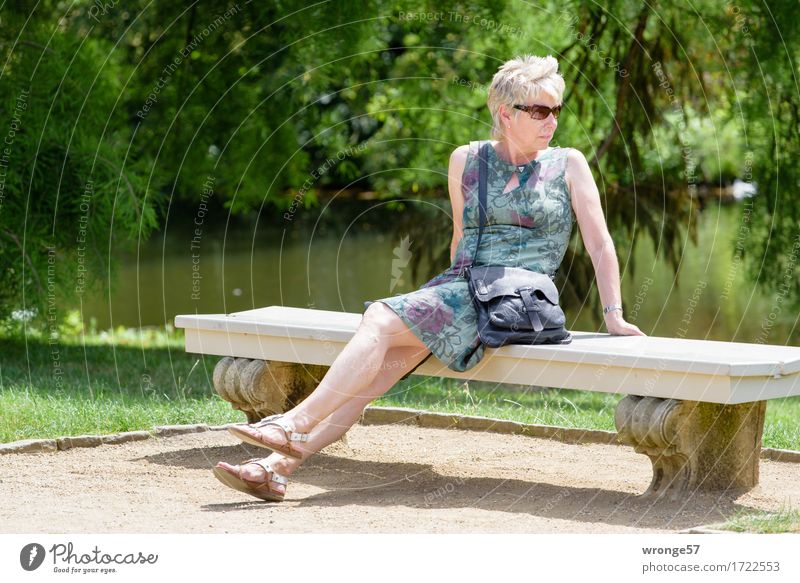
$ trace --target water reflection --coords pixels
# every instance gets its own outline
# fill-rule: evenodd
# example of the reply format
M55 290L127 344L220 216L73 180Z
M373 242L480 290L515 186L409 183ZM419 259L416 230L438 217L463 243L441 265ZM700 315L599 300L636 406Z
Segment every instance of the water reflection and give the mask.
M398 253L415 253L414 242L372 225L351 225L347 228L330 228L313 234L310 229L287 228L254 234L254 228L243 226L204 232L199 250L191 250L191 230L172 227L164 238L155 238L140 250L139 257L122 258L119 283L110 303L101 297L84 304L84 318L94 317L100 329L113 325L142 326L170 324L177 313L226 313L276 304L339 311L362 312L364 301L412 291L425 281L410 281L410 266L397 261ZM765 296L745 282L743 265L733 255L737 242L742 247L740 205L709 206L699 219L698 246L686 247L677 279L663 262L655 261L653 244L644 239L634 251L636 276L630 276L630 259L621 258L623 296L626 317L650 335L786 344L795 322L788 310L775 313L776 296ZM590 331L605 330L594 323L585 306L568 309L569 328Z

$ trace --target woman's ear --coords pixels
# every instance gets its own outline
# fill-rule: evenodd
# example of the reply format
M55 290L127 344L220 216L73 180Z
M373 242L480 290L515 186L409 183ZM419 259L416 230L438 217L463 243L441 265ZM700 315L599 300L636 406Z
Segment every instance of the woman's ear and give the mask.
M501 104L499 107L499 115L501 124L504 129L509 125L511 117L509 110L505 104Z
M499 119L501 125L503 130L505 130L510 126L512 114L510 110L505 104L501 104L498 109Z

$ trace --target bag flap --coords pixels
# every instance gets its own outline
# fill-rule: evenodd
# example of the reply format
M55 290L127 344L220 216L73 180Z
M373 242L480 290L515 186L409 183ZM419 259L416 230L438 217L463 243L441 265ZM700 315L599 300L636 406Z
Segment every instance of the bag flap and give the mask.
M528 287L541 290L550 303L557 305L559 297L557 288L549 276L545 274L531 271L526 269L500 266L471 267L470 275L478 300L485 302L502 295L519 295L515 290L521 287Z

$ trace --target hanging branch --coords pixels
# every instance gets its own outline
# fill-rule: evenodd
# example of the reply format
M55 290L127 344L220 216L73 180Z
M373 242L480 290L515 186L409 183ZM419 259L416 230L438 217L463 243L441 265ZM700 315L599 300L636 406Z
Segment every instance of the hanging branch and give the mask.
M599 165L600 159L606 154L612 143L620 131L621 121L630 87L632 75L622 77L617 93L615 115L611 130L609 134L598 149L595 155L595 162ZM643 37L650 11L650 7L645 7L640 14L633 38L624 62L624 68L628 71L632 71L634 61L642 49L643 43Z

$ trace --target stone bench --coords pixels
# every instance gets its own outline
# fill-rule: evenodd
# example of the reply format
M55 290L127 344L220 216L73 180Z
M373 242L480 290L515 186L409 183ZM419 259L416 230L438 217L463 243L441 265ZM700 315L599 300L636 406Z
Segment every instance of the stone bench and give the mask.
M614 417L620 441L651 458L654 478L644 496L668 496L676 500L693 490L736 493L758 485L761 443L766 401L800 394L800 347L654 337L621 336L572 331L574 341L569 345L509 346L487 350L481 362L467 372L455 372L433 357L418 367L413 374L625 394L619 403ZM215 369L213 383L218 393L246 414L249 422L291 408L311 392L354 333L361 320L361 314L275 306L229 314L177 315L174 326L185 329L186 352L222 356Z

